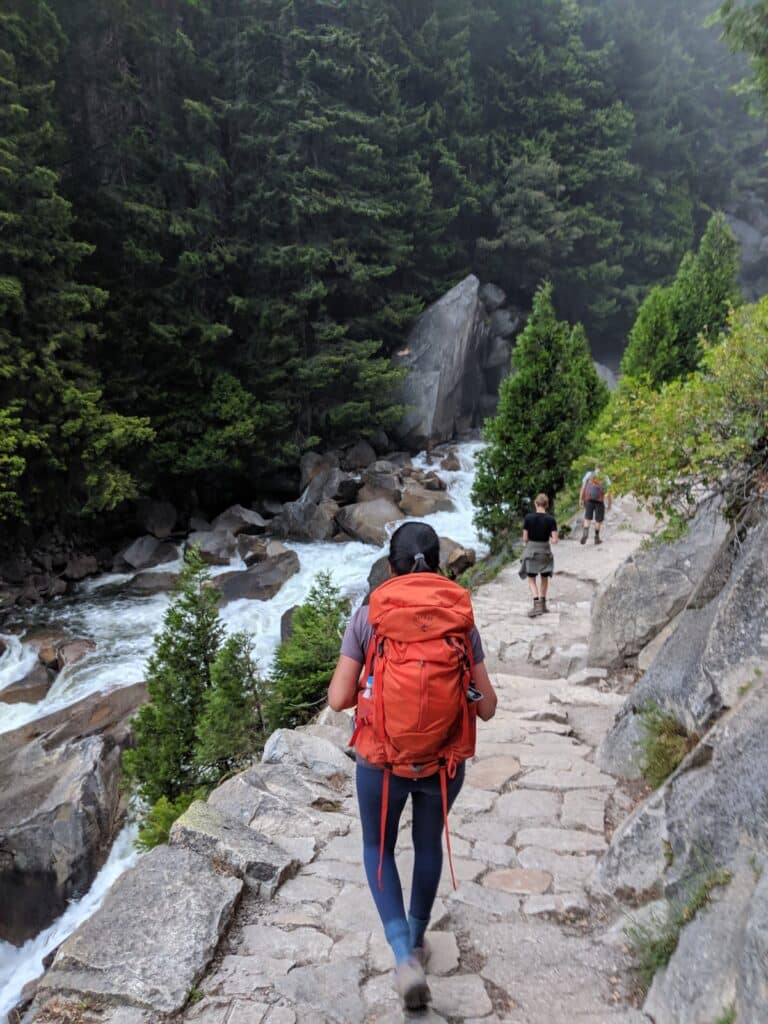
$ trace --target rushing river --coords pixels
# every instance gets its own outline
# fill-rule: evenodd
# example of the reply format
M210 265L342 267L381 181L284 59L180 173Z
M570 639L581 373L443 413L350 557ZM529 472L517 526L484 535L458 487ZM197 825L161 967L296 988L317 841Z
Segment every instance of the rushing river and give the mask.
M132 575L101 575L80 585L76 592L24 613L22 625L56 627L72 635L93 638L97 646L93 653L60 673L46 698L37 704L0 705L0 734L91 694L141 681L154 634L160 626L169 600L167 593L149 597L129 597L119 591ZM299 556L301 571L289 580L270 602L243 600L228 604L221 612L228 631L246 629L254 635L256 655L262 670L268 668L280 638L280 622L285 611L303 602L318 572L329 571L335 584L356 604L366 595L369 568L385 552L360 543L287 543ZM42 972L42 959L93 913L114 881L135 859L132 830L126 828L116 841L109 859L97 877L89 893L71 906L53 925L19 949L0 941L0 1022L16 1002L24 985ZM473 511L470 497L477 443L458 446L461 469L455 472L440 471L456 508L425 517L440 535L483 553L472 520ZM9 648L0 659L0 689L20 678L35 664L36 653L14 635L2 636ZM236 556L230 566L214 569L214 573L245 567ZM178 562L159 566L157 571L173 571L181 566L181 554ZM415 465L429 469L425 455L413 461Z

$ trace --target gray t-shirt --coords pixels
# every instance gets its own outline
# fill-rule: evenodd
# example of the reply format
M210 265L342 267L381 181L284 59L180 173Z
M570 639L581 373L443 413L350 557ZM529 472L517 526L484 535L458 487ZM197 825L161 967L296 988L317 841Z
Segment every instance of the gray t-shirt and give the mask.
M365 664L369 644L373 634L373 628L369 621L368 614L369 610L368 606L361 606L353 614L347 626L341 647L341 654L351 658L361 664ZM472 627L469 633L475 663L478 664L484 661L485 657L480 636L476 628Z

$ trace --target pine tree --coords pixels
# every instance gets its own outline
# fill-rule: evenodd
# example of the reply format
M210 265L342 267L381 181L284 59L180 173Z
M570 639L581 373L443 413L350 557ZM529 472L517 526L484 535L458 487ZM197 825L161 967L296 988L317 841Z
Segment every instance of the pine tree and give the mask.
M237 633L226 640L211 667L211 688L204 693L202 710L196 726L195 760L209 779L214 780L249 763L264 743L264 728L261 711L261 685L253 657L253 641L246 633Z
M163 797L172 802L195 787L200 781L200 770L194 758L197 739L196 727L204 705L205 695L212 687L212 668L222 643L223 629L217 608L218 592L209 585L210 571L194 548L186 554L185 563L170 605L165 615L162 632L156 637L147 667L147 685L150 701L141 708L133 721L135 747L124 754L123 762L126 777L140 797L151 806Z
M270 677L270 684L265 706L265 717L268 731L283 727L295 727L310 720L322 704L336 663L344 624L349 612L349 601L341 598L338 587L334 586L330 574L323 572L318 574L305 601L293 614L291 636L278 647Z
M485 424L484 438L488 445L478 456L476 477L472 494L478 527L490 538L493 547L502 547L510 537L518 538L520 515L529 509L536 493L546 492L552 500L565 483L571 464L582 450L587 430L608 400L607 390L595 371L584 329L557 319L553 303L553 288L547 283L536 292L531 317L513 352L511 375L502 383L497 414Z
M95 364L102 337L97 315L107 296L101 288L83 283L79 277L81 263L93 249L74 239L71 206L61 195L55 164L60 150L52 92L56 62L65 42L58 23L47 2L11 0L0 14L0 419L5 427L0 465L0 519L8 515L37 522L87 510L110 509L136 493L136 484L123 461L124 452L143 444L154 436L145 420L117 414L104 403L103 384Z
M666 288L657 288L652 291L640 309L622 363L622 369L625 374L636 377L648 375L652 384L657 385L692 372L698 367L702 353L701 341L715 341L726 323L730 309L741 302L737 281L739 266L738 245L723 215L717 213L711 219L696 254L687 254L683 259L673 284Z

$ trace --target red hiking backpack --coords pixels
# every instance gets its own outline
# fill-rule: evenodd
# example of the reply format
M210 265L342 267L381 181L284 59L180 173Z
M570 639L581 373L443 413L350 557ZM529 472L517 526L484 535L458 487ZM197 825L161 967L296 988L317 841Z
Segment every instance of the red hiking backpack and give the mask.
M454 778L458 765L475 754L477 709L466 697L474 668L469 632L474 623L470 594L456 583L430 572L397 576L380 585L371 595L369 617L374 633L370 643L356 709L356 723L351 744L367 763L383 769L383 788L379 880L380 886L390 774L415 779L439 773L451 876L455 886L447 822L447 777ZM372 675L372 690L366 686Z
M604 490L602 482L599 477L593 476L587 481L586 488L586 499L593 502L604 502Z

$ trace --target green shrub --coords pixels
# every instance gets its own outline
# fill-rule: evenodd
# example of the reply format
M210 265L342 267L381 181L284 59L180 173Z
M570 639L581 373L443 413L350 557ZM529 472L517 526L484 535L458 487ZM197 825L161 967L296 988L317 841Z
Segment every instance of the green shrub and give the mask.
M181 794L172 801L164 796L160 797L143 817L136 844L141 849L146 850L167 842L172 825L188 808L195 799L204 799L207 795L207 789L199 788L193 792Z
M164 618L163 629L155 639L147 670L148 703L141 708L133 720L135 746L123 755L123 766L128 783L146 804L155 805L163 796L172 803L184 793L190 792L199 782L199 770L194 758L197 721L203 707L204 695L211 685L211 670L224 636L218 610L218 592L210 586L210 572L195 548L187 552L183 570Z
M644 989L648 989L657 971L668 964L677 947L683 928L694 919L699 911L709 904L713 891L730 883L732 876L729 871L721 870L712 872L689 885L690 896L687 900L674 904L666 921L655 920L649 925L636 925L626 929L635 970Z
M249 635L241 632L233 635L225 642L211 668L211 686L204 694L202 711L196 727L195 761L208 776L217 779L248 764L261 749L264 741L261 684L252 654L253 644Z
M656 705L649 705L640 712L644 728L643 749L645 764L643 774L648 784L657 789L673 772L696 743L698 738L689 735L683 726L672 716Z
M279 645L270 677L269 691L265 703L264 714L267 733L282 727L291 728L308 722L325 701L327 688L338 658L343 629L350 610L349 601L341 598L339 589L333 585L330 573L324 572L318 574L305 603L295 611L292 622L292 636Z
M732 1006L724 1012L717 1020L714 1024L735 1024L737 1019L735 1006Z

